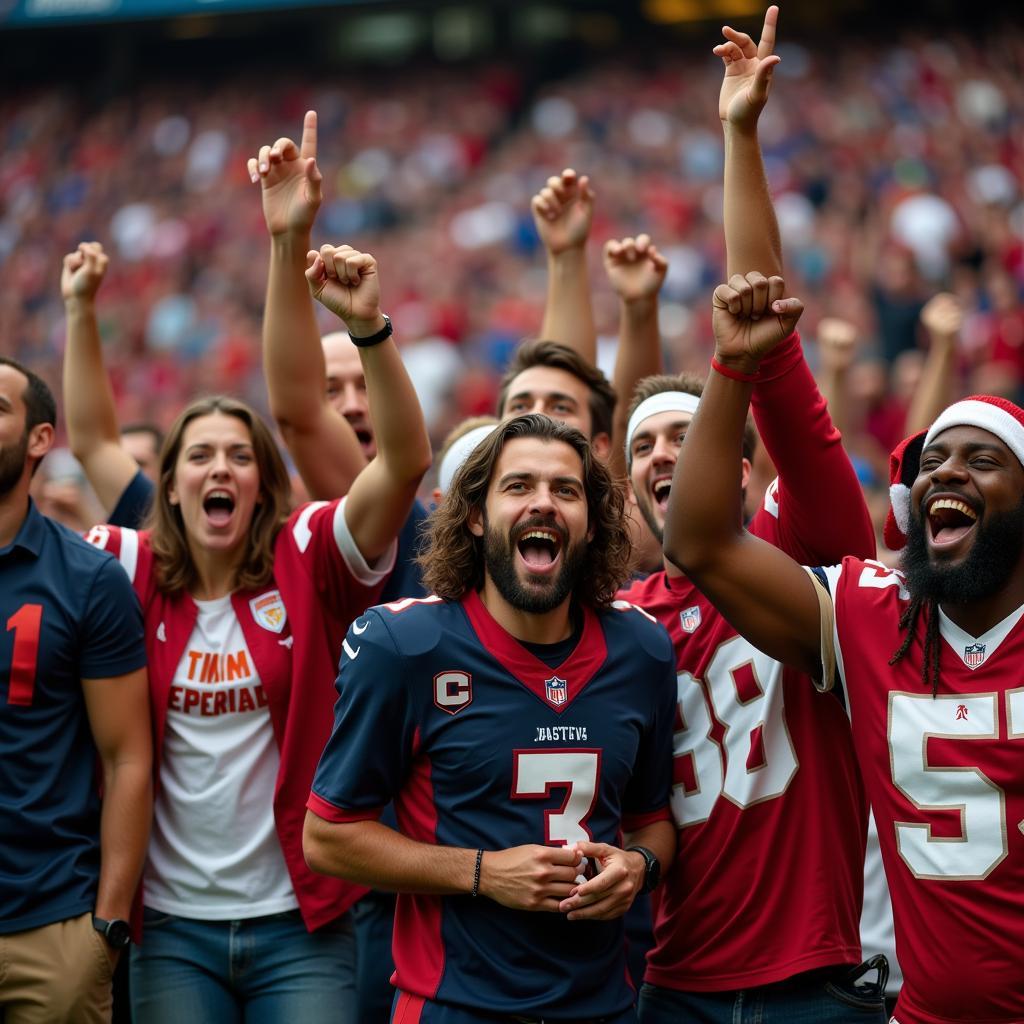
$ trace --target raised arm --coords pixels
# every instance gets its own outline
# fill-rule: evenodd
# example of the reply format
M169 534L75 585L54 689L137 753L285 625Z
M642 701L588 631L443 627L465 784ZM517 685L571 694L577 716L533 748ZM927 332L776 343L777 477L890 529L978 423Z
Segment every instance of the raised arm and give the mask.
M637 382L645 377L660 373L662 365L658 316L658 295L668 269L668 263L645 233L634 238L607 241L604 248L604 269L619 300L620 319L619 340L613 376L613 383L617 398L614 415L609 466L618 476L625 476L627 471L624 450L629 408Z
M819 323L817 330L817 341L820 359L819 374L820 391L825 400L833 423L838 430L845 431L849 426L848 374L856 353L857 341L857 330L853 324L838 317L825 317Z
M575 350L592 364L596 365L596 333L594 325L586 251L593 214L594 195L587 176L578 176L573 169L565 169L560 175L549 177L546 184L530 202L536 227L547 254L548 280L547 299L540 337L559 342Z
M757 132L758 119L767 101L774 69L780 59L774 52L778 7L773 5L767 10L759 44L755 44L750 36L727 26L722 29L726 41L713 49L724 63L724 76L719 99L719 114L722 121L725 142L724 213L728 275L743 274L755 270L768 277L782 273L782 252L779 231L765 173Z
M803 308L798 299L784 299L785 286L782 278L771 278L766 289L738 287L742 283L761 285L760 275L748 275L717 287L714 298L714 324L717 368L710 375L675 468L665 527L665 557L687 573L730 622L758 648L777 659L816 675L820 674L820 630L819 607L813 583L803 568L783 552L745 531L741 521L741 467L743 431L750 395L749 376L756 373L763 358L792 332Z
M352 483L346 506L346 521L359 550L369 562L383 554L398 535L412 507L421 478L431 464L432 452L420 404L391 335L369 346L359 346L359 355L365 377L371 421L375 431L377 454ZM311 295L344 321L353 338L368 338L381 333L387 324L380 310L380 292L376 261L371 254L358 252L350 246L323 245L320 251L308 251L305 276Z
M80 462L106 513L111 512L138 470L136 462L121 446L115 402L104 363L95 307L96 296L106 271L109 259L98 242L82 242L76 250L64 257L61 284L66 316L66 344L62 374L63 402L71 451Z
M247 161L251 181L261 183L264 217L272 240L263 326L263 362L271 411L312 498L331 499L345 494L366 462L356 435L346 420L327 401L327 373L319 331L305 280L306 256L311 247L311 231L321 200L321 175L317 165L317 113L309 111L305 116L301 146L286 137L260 149L258 156Z
M948 293L938 293L926 304L921 314L921 321L929 336L930 346L923 368L919 385L914 393L907 413L905 432L907 436L928 428L938 416L954 399L957 347L963 320L962 308L956 296Z

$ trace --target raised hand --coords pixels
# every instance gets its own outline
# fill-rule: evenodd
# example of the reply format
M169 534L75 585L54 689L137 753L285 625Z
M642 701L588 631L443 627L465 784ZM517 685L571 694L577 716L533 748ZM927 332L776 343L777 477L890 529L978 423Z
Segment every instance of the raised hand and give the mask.
M837 372L847 370L853 362L856 352L857 329L852 323L837 317L826 317L819 322L817 330L817 339L820 357L823 370Z
M759 43L755 44L749 35L725 25L722 30L726 40L712 51L723 60L724 76L719 99L719 113L722 121L736 128L754 129L759 116L767 101L774 69L781 59L774 52L779 8L774 5L767 9Z
M384 324L381 318L379 278L376 259L370 254L359 252L349 245L335 246L324 244L319 251L312 250L307 253L306 279L312 296L344 321L351 333L358 337L373 334Z
M628 304L656 297L664 281L669 263L660 253L647 234L641 234L634 239L630 237L606 242L603 253L604 267L610 283L622 301Z
M531 208L538 233L549 254L557 255L570 249L584 247L590 232L593 215L594 194L590 188L589 179L586 175L580 176L572 169L564 169L561 175L548 177L546 185L531 199Z
M297 146L290 138L279 138L272 146L262 145L257 157L250 157L246 165L252 183L261 182L264 217L270 234L275 236L290 233L309 234L322 198L322 176L317 166L317 116L315 111L309 111L305 114L301 144Z
M727 284L721 284L715 290L713 298L713 328L716 346L715 358L720 363L746 373L755 372L761 360L793 331L803 311L803 304L798 298L785 298L785 281L777 275L767 279L757 271L744 275L734 275Z
M944 339L957 338L963 325L963 312L960 302L955 295L948 293L938 293L930 299L921 312L921 321L930 335Z
M76 300L92 300L98 291L106 272L109 259L99 242L81 242L77 249L64 257L61 278L61 292L65 302Z

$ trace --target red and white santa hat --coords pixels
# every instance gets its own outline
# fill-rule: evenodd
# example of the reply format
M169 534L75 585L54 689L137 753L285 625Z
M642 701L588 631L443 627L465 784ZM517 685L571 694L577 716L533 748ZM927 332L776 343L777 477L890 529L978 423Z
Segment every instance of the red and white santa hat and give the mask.
M884 530L884 539L889 549L898 550L905 545L910 513L910 488L918 474L921 452L943 431L956 426L974 426L985 430L1002 440L1024 466L1024 409L1005 399L993 396L975 395L955 403L944 410L928 429L905 439L890 455L890 507Z

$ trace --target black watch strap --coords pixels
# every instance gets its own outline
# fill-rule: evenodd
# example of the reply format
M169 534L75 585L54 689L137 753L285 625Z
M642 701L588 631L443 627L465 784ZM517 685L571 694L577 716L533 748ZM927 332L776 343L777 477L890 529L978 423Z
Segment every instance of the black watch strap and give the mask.
M349 336L352 342L358 347L372 347L384 341L393 335L393 327L390 317L386 314L381 313L382 317L385 322L385 326L372 335L364 337L356 337L349 332Z
M653 891L660 882L661 872L661 865L656 855L648 848L639 845L627 848L626 852L632 852L639 853L644 859L646 864L645 871L644 884L641 890L641 894L647 894Z
M123 949L131 943L131 925L123 919L112 919L108 921L98 917L94 914L92 918L93 928L100 933L111 948L116 949Z

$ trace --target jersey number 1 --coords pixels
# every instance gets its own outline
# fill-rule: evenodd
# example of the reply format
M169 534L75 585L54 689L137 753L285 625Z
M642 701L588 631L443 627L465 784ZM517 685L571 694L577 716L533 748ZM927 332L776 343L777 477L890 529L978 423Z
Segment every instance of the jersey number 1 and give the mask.
M22 605L6 622L7 631L14 631L14 639L7 700L7 705L28 706L32 704L36 674L43 605L30 603Z

